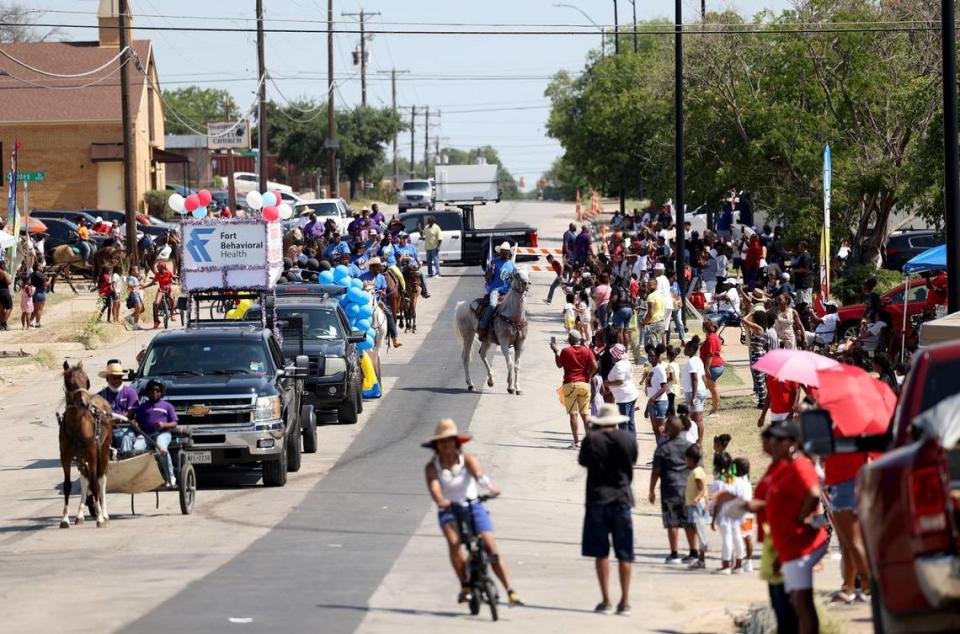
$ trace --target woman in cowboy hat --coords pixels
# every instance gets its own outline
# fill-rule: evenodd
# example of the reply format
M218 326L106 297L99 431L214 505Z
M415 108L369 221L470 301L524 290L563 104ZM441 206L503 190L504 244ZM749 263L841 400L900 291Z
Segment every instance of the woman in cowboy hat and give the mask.
M500 558L494 534L493 524L483 503L476 501L481 486L494 496L499 496L500 490L483 471L477 458L461 450L461 446L471 439L470 435L459 433L455 422L451 419L443 419L439 423L435 434L422 443L423 447L434 450L434 455L425 468L428 491L438 507L439 524L448 544L450 560L461 586L458 603L470 601L471 590L468 584L468 574L455 519L454 505L468 505L477 529L496 575L506 589L510 606L523 605L518 595L512 588L509 573L505 564Z
M106 368L98 373L99 377L106 379L108 385L97 394L108 402L115 414L128 417L132 416L138 407L140 399L135 389L131 386L122 384L126 372L118 359L110 359L107 364ZM136 434L130 426L113 425L113 444L122 453L128 453L133 449Z

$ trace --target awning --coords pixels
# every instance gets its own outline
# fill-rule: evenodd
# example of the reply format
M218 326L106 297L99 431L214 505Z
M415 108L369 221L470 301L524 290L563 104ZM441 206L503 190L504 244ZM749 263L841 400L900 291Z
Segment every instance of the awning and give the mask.
M185 155L158 148L152 148L152 157L154 162L167 164L174 163L191 163L190 159Z
M931 248L917 255L907 262L903 267L904 273L918 273L935 270L944 270L947 268L946 261L946 244Z

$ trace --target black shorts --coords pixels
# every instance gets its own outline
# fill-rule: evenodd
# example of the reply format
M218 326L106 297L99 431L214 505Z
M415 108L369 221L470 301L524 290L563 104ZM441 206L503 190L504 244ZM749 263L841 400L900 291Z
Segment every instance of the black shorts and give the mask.
M5 290L0 291L0 308L7 310L11 310L13 307L12 297L8 289L3 289Z
M583 526L581 555L587 557L604 559L609 557L610 545L610 537L612 536L614 554L618 561L634 561L632 516L630 506L625 503L612 503L603 505L589 504L586 507Z
M694 526L687 521L687 517L683 495L679 497L661 498L661 511L664 528L682 528Z

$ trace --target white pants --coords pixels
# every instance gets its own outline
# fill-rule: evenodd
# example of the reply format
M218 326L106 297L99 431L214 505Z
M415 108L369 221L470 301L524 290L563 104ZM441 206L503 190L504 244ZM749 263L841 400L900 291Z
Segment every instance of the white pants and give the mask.
M741 530L740 520L724 518L719 518L717 523L719 531L721 535L721 559L725 562L732 562L744 559L745 555L745 546Z

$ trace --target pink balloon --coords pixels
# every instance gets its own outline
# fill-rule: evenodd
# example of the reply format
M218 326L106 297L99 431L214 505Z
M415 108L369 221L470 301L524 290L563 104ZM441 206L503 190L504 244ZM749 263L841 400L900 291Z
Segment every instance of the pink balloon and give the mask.
M197 192L197 196L199 200L199 204L202 206L205 206L209 205L212 199L212 195L209 191L204 189Z
M281 194L280 190L273 190L273 192L276 198L277 204L277 205L281 204L282 200L283 200Z
M186 211L191 212L200 206L200 202L199 198L197 194L192 194L187 196L184 202L184 207Z
M272 222L278 220L280 216L277 206L269 206L263 208L262 213L263 218L268 221Z

